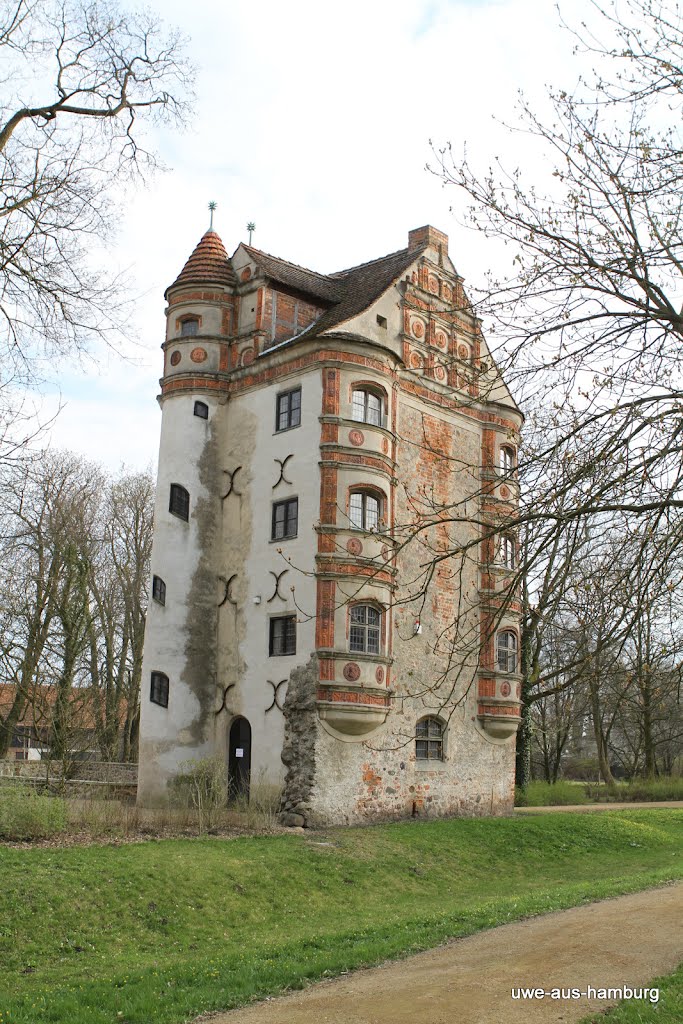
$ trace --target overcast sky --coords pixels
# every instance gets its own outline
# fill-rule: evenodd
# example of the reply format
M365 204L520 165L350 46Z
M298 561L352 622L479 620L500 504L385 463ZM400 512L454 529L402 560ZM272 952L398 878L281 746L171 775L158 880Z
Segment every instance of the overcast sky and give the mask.
M133 283L137 340L127 347L128 359L98 350L88 367L63 367L44 400L43 416L63 405L52 430L52 445L71 448L117 469L121 463L137 469L156 463L160 415L156 401L164 326L164 288L171 283L208 226L207 202L218 202L214 224L230 253L247 237L246 222L255 221L254 246L322 272L338 270L405 247L409 229L430 223L449 234L451 256L466 281L481 282L487 265L510 258L457 224L464 200L424 168L432 157L430 145L450 142L457 154L464 149L482 166L500 156L512 166L524 159L521 136L505 134L496 119L514 123L516 95L520 89L541 105L548 82L572 89L578 76L571 35L561 27L553 0L347 0L339 5L310 0L261 0L257 7L234 0L164 0L164 18L188 36L188 52L198 68L196 114L187 133L159 132L156 145L169 171L125 199L117 244L110 254L112 268L126 268ZM567 0L566 16L578 20L587 3Z

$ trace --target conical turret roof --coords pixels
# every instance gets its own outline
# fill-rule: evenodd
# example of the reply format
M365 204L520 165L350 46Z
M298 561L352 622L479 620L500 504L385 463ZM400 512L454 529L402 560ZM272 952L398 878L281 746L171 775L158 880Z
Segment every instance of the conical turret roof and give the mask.
M223 243L219 235L214 230L208 230L203 236L184 266L180 274L166 292L181 285L202 284L219 284L233 286L236 282L236 278Z

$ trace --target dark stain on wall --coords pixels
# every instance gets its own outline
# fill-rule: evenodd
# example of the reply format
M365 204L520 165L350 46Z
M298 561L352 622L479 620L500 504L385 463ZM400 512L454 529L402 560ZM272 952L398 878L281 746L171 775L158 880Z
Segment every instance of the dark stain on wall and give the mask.
M199 562L189 589L186 625L185 666L182 679L199 701L199 714L188 726L192 745L200 744L209 738L209 729L213 724L215 706L217 661L216 625L217 617L216 588L217 570L214 553L217 549L221 520L220 496L221 470L215 423L211 423L209 435L199 460L199 478L209 497L195 497L191 507L191 522L197 534L197 543L200 553Z

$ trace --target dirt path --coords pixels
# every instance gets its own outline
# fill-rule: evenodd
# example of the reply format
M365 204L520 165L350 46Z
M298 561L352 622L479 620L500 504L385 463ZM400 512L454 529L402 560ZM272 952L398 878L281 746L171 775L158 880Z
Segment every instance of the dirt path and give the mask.
M226 1013L201 1018L214 1024L438 1024L538 1024L576 1022L590 1012L618 1001L595 998L514 1000L510 991L518 986L547 989L558 987L581 989L646 986L653 977L671 971L683 958L683 882L663 888L647 891L488 930L402 961L315 985L305 991Z

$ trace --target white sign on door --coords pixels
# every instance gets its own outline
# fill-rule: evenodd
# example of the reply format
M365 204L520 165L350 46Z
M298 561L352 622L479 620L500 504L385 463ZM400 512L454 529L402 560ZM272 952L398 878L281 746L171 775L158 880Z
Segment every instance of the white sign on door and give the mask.
M244 756L244 752L243 748L236 748L235 752L235 756L238 758L243 758Z

